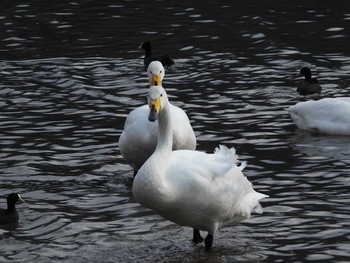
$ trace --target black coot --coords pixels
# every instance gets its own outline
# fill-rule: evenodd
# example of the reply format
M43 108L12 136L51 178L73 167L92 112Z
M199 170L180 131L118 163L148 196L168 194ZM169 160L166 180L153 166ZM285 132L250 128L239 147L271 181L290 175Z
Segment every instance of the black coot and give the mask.
M175 64L174 60L172 59L167 55L163 55L155 56L157 55L152 55L152 51L151 44L149 41L144 41L139 47L139 48L143 48L145 51L144 64L147 68L152 61L160 61L163 65L164 66L170 66L174 64Z
M19 219L19 215L17 211L15 206L17 202L24 202L24 201L20 196L20 195L16 193L12 193L7 196L7 209L0 209L0 225L3 225L17 223Z

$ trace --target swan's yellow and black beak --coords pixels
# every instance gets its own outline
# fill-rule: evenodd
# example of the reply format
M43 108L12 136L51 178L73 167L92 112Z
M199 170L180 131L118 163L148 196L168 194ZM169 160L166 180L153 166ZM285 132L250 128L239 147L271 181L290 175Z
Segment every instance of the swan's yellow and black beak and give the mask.
M159 74L152 74L151 85L152 86L162 86L161 75Z
M159 111L160 111L160 97L158 97L158 98L154 100L150 99L149 102L150 111L148 119L149 119L149 121L153 122L157 120Z

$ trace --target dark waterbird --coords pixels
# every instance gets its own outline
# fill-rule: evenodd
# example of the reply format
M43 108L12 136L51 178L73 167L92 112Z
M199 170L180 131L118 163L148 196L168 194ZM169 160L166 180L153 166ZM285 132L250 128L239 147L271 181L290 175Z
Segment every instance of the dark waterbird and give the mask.
M20 196L20 195L16 193L12 193L7 196L7 209L0 209L0 225L5 225L10 224L17 223L19 219L19 215L17 211L15 206L17 202L24 202L24 201Z
M304 67L300 69L300 74L304 76L305 78L304 82L297 88L297 92L298 92L302 95L308 95L312 94L321 93L322 88L321 87L319 84L317 79L311 77L312 75L311 71L308 67Z
M152 49L151 44L149 41L145 41L138 47L145 50L144 64L147 68L152 61L160 61L163 65L164 66L170 66L174 64L175 64L174 60L167 55L152 55Z

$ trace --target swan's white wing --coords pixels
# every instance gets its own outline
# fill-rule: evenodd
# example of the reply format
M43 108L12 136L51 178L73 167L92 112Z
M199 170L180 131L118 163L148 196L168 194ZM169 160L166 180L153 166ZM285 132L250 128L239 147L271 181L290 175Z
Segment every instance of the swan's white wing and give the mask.
M183 149L194 150L195 150L196 146L196 138L188 117L186 113L180 108L170 104L171 119L172 123L173 137L173 150Z
M208 208L202 208L205 210L225 209L230 210L230 207L226 207L227 203L231 207L233 203L237 202L245 195L253 190L251 183L246 178L242 173L240 167L236 165L237 159L234 148L229 149L224 146L220 146L213 154L209 154L202 152L181 150L172 152L170 163L165 173L165 177L169 184L170 193L172 189L176 193L182 193L175 198L183 199L185 203L187 198L192 198L192 203ZM203 201L204 196L208 199Z
M119 140L119 148L122 155L128 162L133 169L135 170L139 169L142 165L149 157L154 151L155 147L157 143L158 131L158 126L156 122L152 122L148 121L149 108L148 105L144 105L133 110L128 116L125 123L124 128Z
M261 207L258 200L268 196L255 192L252 185L242 173L240 167L236 165L237 157L233 148L231 149L222 146L213 154L208 154L197 151L188 151L184 150L172 152L170 164L167 169L164 178L167 183L166 190L167 201L169 210L165 213L158 210L161 215L179 224L193 226L203 230L214 231L221 226L239 221L249 217L252 211L261 212ZM209 214L212 221L206 219Z
M177 174L182 177L194 176L198 177L199 176L209 181L213 180L215 177L224 175L234 167L236 166L237 159L234 148L229 149L224 146L220 146L220 149L216 149L214 153L210 154L198 151L186 151L188 150L173 151L171 157L170 164L167 173L172 173Z

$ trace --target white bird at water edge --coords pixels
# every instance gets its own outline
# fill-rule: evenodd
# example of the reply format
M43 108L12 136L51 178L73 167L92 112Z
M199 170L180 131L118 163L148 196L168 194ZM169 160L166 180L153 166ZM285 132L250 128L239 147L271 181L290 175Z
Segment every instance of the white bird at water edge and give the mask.
M340 97L336 98L326 98L319 100L313 100L304 102L300 102L292 106L287 109L297 127L300 129L318 133L338 135L350 135L350 97Z
M173 121L167 94L162 86L153 86L149 89L148 98L150 110L148 118L151 122L158 120L158 126L159 132L156 150L138 171L133 183L133 194L137 202L146 207L153 210L163 217L177 224L194 228L193 243L199 243L203 241L200 235L200 230L208 232L205 242L206 251L211 248L214 234L219 228L236 223L250 217L251 212L262 213L262 208L259 201L268 196L257 192L253 189L252 185L242 173L244 166L237 166L238 159L234 148L228 148L224 146L219 146L212 155L203 152L191 150L182 150L172 151L173 137L173 125L177 125Z

